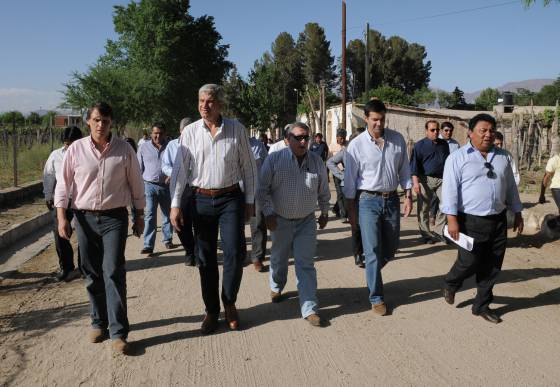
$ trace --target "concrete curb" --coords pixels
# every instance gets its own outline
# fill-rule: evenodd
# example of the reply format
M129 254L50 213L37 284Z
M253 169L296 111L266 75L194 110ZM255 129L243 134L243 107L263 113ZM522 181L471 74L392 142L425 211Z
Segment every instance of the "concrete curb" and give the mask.
M22 185L18 187L13 187L5 189L0 190L0 209L14 203L17 203L30 198L37 196L42 195L43 189L43 184L41 180L30 182Z
M9 229L1 233L0 234L0 249L3 249L13 244L19 240L43 227L52 221L52 214L48 211L40 214L22 223L13 226Z

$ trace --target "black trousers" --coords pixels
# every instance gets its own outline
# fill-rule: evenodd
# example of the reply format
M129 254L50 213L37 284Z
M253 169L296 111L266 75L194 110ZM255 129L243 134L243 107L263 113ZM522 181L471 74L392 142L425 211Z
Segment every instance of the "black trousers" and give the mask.
M192 190L190 187L186 187L181 202L181 209L183 214L184 224L180 231L177 234L179 238L187 256L195 255L195 240L193 232L193 222L192 199Z
M506 248L507 236L507 227L506 210L497 215L481 216L459 213L458 220L461 232L474 238L474 246L472 252L459 248L457 259L449 272L445 277L445 286L449 289L455 291L461 287L464 281L472 275L476 275L477 293L472 308L473 314L478 314L488 308L493 299L493 287L501 270Z
M335 205L333 206L333 210L341 215L340 216L340 217L345 218L347 217L347 213L345 205L345 199L342 191L341 180L339 179L335 176L333 176L333 179L336 191L337 196Z
M267 235L267 230L265 222L265 217L260 208L256 208L256 213L255 217L251 218L250 224L251 234L252 251L251 256L251 261L254 263L258 261L263 262L265 258L266 251ZM245 245L245 241L243 241L244 246Z
M57 255L59 260L59 266L61 271L71 271L75 269L74 260L73 261L74 256L73 249L70 241L66 239L60 237L58 230L58 224L56 210L52 210L53 220L53 233ZM66 217L69 223L71 222L74 216L73 209L66 209ZM80 253L78 248L78 269L81 265L81 258Z
M200 265L199 270L201 282L202 296L208 313L218 314L220 310L219 285L219 273L217 259L217 240L219 231L221 236L223 249L223 273L221 298L224 305L230 305L235 304L241 281L246 250L243 246L245 242L244 229L244 215L245 209L244 194L240 191L226 193L216 197L210 197L196 192L193 196L194 225L197 251L196 255Z

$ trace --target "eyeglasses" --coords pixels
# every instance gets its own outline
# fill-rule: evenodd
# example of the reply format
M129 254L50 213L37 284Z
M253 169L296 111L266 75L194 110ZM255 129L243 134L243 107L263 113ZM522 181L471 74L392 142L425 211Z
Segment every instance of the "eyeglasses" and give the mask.
M487 177L492 179L496 178L496 175L494 171L492 170L494 169L492 164L489 162L485 162L484 165L487 169L488 167Z
M451 129L445 129L442 131L446 132L450 132L451 133L454 131Z
M429 129L430 132L437 132L440 130L438 129Z
M308 141L309 141L310 136L308 135L302 135L294 136L296 135L291 135L292 138L299 142L301 142L303 140L307 142Z

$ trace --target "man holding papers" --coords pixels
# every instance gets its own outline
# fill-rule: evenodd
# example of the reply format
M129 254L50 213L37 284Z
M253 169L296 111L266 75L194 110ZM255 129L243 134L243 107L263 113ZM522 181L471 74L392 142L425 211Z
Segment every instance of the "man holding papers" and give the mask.
M507 231L506 208L515 213L514 230L521 234L523 229L522 208L508 155L501 149L494 146L496 127L496 120L488 114L478 114L469 121L469 132L470 142L448 157L445 164L443 180L443 198L440 210L447 215L449 236L457 242L460 232L474 239L472 251L459 247L458 258L444 280L443 295L447 303L453 304L456 292L462 285L464 280L476 274L477 292L472 308L472 313L492 323L498 323L502 320L489 306L493 299L492 289L500 272L506 248Z

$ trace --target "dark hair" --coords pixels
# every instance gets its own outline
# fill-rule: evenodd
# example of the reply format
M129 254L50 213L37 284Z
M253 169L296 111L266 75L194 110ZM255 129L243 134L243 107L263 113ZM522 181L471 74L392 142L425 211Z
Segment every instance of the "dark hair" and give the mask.
M132 138L128 137L124 139L133 149L136 154L137 151L137 147L135 142Z
M154 122L152 125L152 130L155 127L161 129L164 133L166 130L165 125L161 122Z
M504 141L504 137L502 133L500 131L496 131L495 134L495 139L499 140L503 142Z
M323 134L319 132L315 134L315 137L318 137L322 139L323 138Z
M62 137L63 142L69 141L72 142L81 138L82 138L82 133L80 129L76 126L72 126L70 127L66 127L63 132Z
M386 113L386 107L382 101L378 99L373 99L369 101L364 105L364 113L366 117L368 117L370 112L381 113Z
M494 117L488 114L484 113L480 113L471 118L469 122L469 130L472 131L479 121L487 122L491 124L493 129L496 129L496 121Z
M442 123L440 127L442 129L447 128L451 128L449 129L454 130L454 127L452 123L448 121L446 121Z
M109 117L113 120L113 112L112 107L108 104L104 102L97 102L90 107L87 112L86 119L87 120L89 120L94 110L97 110L101 116L105 117Z
M364 127L357 127L356 130L356 132L360 134L364 132L365 132L366 128Z
M339 129L336 134L336 137L339 137L346 138L347 134L346 130L342 129Z
M426 121L425 125L425 129L427 130L430 123L434 123L436 124L436 128L439 129L440 125L438 121L431 119L433 120L430 120Z

